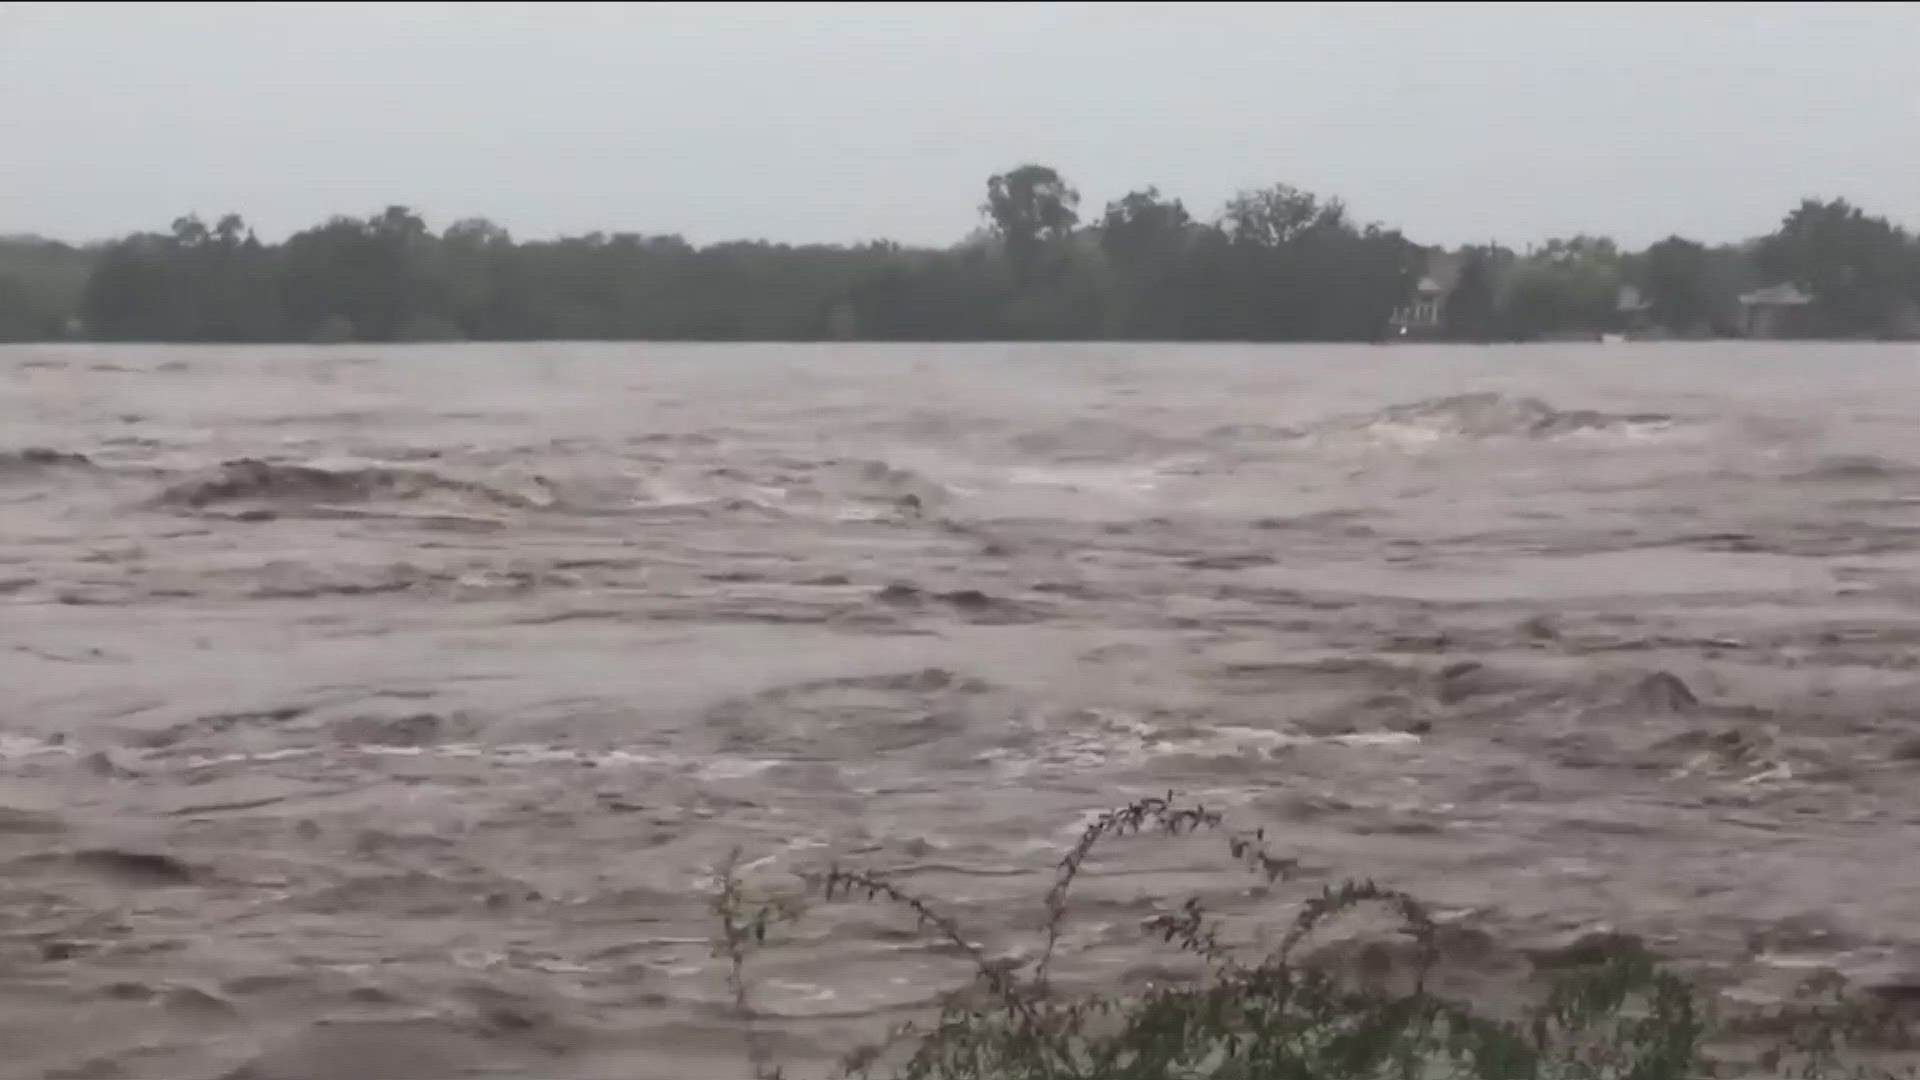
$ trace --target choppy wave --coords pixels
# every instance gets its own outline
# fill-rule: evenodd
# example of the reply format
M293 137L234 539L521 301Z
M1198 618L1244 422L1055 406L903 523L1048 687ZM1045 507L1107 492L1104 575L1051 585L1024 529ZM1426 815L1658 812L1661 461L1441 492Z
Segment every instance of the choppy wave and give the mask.
M290 508L382 502L407 502L437 497L500 508L530 509L544 504L526 496L471 481L452 478L429 471L378 466L328 469L248 458L224 462L211 472L169 485L152 500L156 507L201 511L234 504Z
M8 1049L20 1075L677 1077L738 1069L738 1021L708 943L714 870L737 848L747 883L777 891L831 862L880 871L935 897L995 956L1021 957L1053 865L1106 807L1170 790L1272 833L1298 874L1257 894L1211 842L1106 844L1079 880L1059 954L1060 987L1140 987L1163 958L1139 924L1191 896L1212 904L1236 941L1324 883L1364 871L1435 902L1438 925L1487 933L1503 950L1445 970L1446 992L1506 1000L1531 951L1596 924L1652 933L1736 989L1773 987L1755 941L1787 957L1900 942L1915 878L1899 869L1920 759L1914 554L1920 551L1910 409L1887 399L1883 348L1838 381L1805 365L1724 363L1709 349L1610 353L1605 381L1643 388L1631 407L1550 356L1213 349L1110 365L1038 349L1018 367L966 362L903 381L931 345L895 349L901 363L821 363L776 400L702 349L589 347L528 377L525 348L432 347L345 358L194 349L192 368L161 374L146 352L123 373L32 379L32 414L0 446L0 608L14 616L0 662L24 697L0 729L0 864L11 876L5 993L24 1007ZM755 964L755 1008L799 1075L966 978L964 963L883 906L818 906ZM1803 912L1833 913L1849 938L1802 947L1774 926ZM1372 947L1371 921L1325 936Z
M1102 418L1076 417L1070 419L1022 431L1011 437L1011 444L1024 454L1045 457L1056 462L1106 462L1143 455L1156 456L1192 451L1196 448L1192 441L1144 426Z
M1423 741L1418 733L1381 730L1315 735L1295 730L1214 723L1167 725L1125 710L1083 709L977 754L974 760L1009 778L1100 769L1151 767L1157 762L1170 769L1178 758L1201 764L1203 771L1265 767L1286 751L1315 745L1370 749L1414 746Z
M1647 440L1672 432L1678 423L1672 415L1661 413L1613 413L1584 409L1562 410L1534 397L1514 397L1492 391L1439 397L1386 407L1362 416L1339 419L1310 428L1304 433L1309 437L1359 437L1406 447L1465 441L1519 440L1551 440L1587 437L1607 437L1624 441Z
M842 498L859 502L918 508L932 508L946 501L950 494L945 486L912 469L877 460L833 462L822 471L817 481L823 494L831 498Z
M1010 470L1007 481L1016 486L1054 488L1075 492L1084 492L1121 497L1136 497L1150 495L1161 486L1164 476L1174 470L1169 468L1141 467L1086 467L1057 466L1053 467L1021 467Z
M1793 479L1820 482L1872 481L1897 478L1909 478L1920 474L1920 466L1875 455L1864 454L1830 456L1816 460L1806 468L1793 474Z
M879 460L829 460L821 462L781 461L756 463L756 467L720 466L700 471L682 470L641 479L632 501L635 508L656 510L754 512L846 521L859 520L889 521L917 517L948 504L954 490L916 471Z
M63 451L45 447L28 447L15 450L0 450L0 481L12 479L30 479L54 473L76 471L92 471L99 466L85 454Z

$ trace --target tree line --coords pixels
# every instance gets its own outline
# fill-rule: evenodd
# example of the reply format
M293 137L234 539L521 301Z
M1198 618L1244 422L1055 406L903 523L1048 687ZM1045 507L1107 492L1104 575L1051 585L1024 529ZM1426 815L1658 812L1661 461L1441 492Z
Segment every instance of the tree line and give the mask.
M624 233L519 241L490 220L462 220L437 233L407 207L330 220L275 244L261 241L240 216L178 218L169 228L81 248L29 237L0 238L0 340L250 342L588 339L771 340L1007 340L1130 339L1368 342L1401 334L1423 289L1445 293L1436 318L1413 328L1432 337L1492 342L1637 329L1697 337L1746 333L1740 297L1761 286L1789 284L1806 299L1793 330L1829 336L1897 336L1920 331L1920 238L1843 200L1802 202L1766 237L1718 247L1674 236L1633 253L1600 236L1560 238L1522 252L1492 243L1446 252L1417 245L1397 229L1356 219L1342 201L1282 185L1239 193L1209 221L1152 187L1133 191L1083 219L1079 194L1055 168L1027 164L989 178L980 209L985 227L950 248L915 248L884 241L853 245L792 245L743 240L696 247L677 236Z

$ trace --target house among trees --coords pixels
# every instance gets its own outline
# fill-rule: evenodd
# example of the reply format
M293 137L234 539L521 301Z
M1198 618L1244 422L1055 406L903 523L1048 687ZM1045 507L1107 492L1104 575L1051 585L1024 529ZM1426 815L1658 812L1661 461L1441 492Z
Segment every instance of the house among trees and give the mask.
M1885 336L1892 340L1911 341L1920 340L1920 301L1912 298L1904 298L1895 302L1888 318L1888 324Z
M1920 236L1840 200L1803 200L1770 234L1742 244L1713 246L1673 235L1630 253L1603 235L1560 236L1520 253L1490 242L1451 250L1414 244L1397 230L1352 218L1343 202L1280 184L1236 193L1213 221L1196 221L1179 200L1146 186L1110 203L1097 221L1081 223L1078 192L1053 168L1030 163L988 178L984 229L952 248L725 241L697 247L677 236L597 233L522 242L484 218L452 222L436 235L415 211L394 205L366 217L336 217L268 244L237 216L177 218L169 228L84 247L0 233L0 339L192 342L503 340L869 340L1592 341L1606 336L1920 339Z
M1423 271L1415 286L1409 302L1395 310L1391 323L1395 335L1406 337L1440 337L1447 326L1446 302L1460 282L1465 256L1464 252L1449 252L1442 248L1425 249Z
M1653 302L1634 284L1622 284L1617 289L1615 306L1621 330L1642 334L1672 329L1657 326Z
M1791 283L1783 283L1741 294L1739 298L1741 332L1748 338L1776 338L1800 335L1812 330L1813 298Z

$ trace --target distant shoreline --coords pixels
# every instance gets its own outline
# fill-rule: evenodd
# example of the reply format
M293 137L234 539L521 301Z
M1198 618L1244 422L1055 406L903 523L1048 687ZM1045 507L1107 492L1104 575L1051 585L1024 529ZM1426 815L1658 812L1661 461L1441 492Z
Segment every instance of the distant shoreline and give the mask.
M1078 193L1050 167L1026 164L988 179L982 230L947 248L910 248L889 242L797 246L745 240L695 247L679 237L603 233L523 243L486 219L462 220L435 234L415 211L396 205L364 218L338 217L269 245L238 216L177 218L168 228L83 248L27 237L0 238L0 341L279 343L482 341L871 341L1488 342L1729 339L1920 340L1920 239L1841 200L1804 200L1766 237L1717 247L1674 236L1633 252L1600 235L1560 238L1520 251L1493 243L1450 250L1420 245L1392 228L1355 219L1342 201L1279 185L1237 194L1212 221L1196 220L1180 200L1146 187L1108 204L1096 220L1081 221Z

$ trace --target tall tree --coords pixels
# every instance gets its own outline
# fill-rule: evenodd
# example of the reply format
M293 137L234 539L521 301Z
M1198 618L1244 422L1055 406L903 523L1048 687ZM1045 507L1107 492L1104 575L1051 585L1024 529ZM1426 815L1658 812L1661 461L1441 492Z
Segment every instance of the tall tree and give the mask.
M1344 203L1280 184L1238 194L1227 203L1212 240L1197 247L1195 280L1207 335L1255 340L1374 340L1383 337L1394 310L1406 299L1414 283L1419 250L1396 231L1372 223L1361 227L1349 219Z
M981 208L1005 247L1020 284L1030 284L1041 253L1048 244L1063 241L1078 223L1077 208L1080 196L1053 167L1036 164L1026 164L989 178L987 197Z
M16 341L60 339L73 332L93 259L92 253L61 243L32 236L0 236L0 340Z
M1128 194L1108 204L1098 228L1101 245L1113 262L1120 265L1135 265L1148 260L1174 257L1187 242L1192 226L1192 219L1181 200L1164 198L1156 187L1149 187Z
M1499 334L1494 251L1485 247L1473 247L1462 251L1457 281L1445 299L1441 314L1445 335L1453 340L1484 342L1493 340Z
M433 290L424 287L428 251L433 241L423 220L405 207L391 206L368 220L339 216L321 226L293 235L285 246L285 299L294 330L302 336L326 339L345 338L366 341L395 341L441 314L428 306Z
M1814 297L1822 325L1830 332L1869 334L1885 331L1903 303L1913 300L1920 280L1911 240L1905 232L1882 217L1871 216L1842 198L1824 202L1808 198L1786 216L1778 230L1760 243L1755 260L1763 271L1803 287Z
M1265 247L1278 247L1301 238L1311 230L1337 230L1345 225L1345 207L1337 198L1323 203L1316 195L1279 183L1266 189L1241 192L1229 200L1222 218L1222 228L1233 242Z
M1097 229L1099 245L1114 276L1114 288L1122 293L1110 315L1114 332L1129 337L1173 338L1179 336L1184 319L1182 283L1189 253L1199 231L1181 200L1164 198L1156 187L1131 192L1108 205Z
M1618 302L1623 271L1618 246L1609 238L1580 235L1549 240L1542 248L1517 261L1505 280L1503 320L1509 333L1523 340L1559 332L1597 333L1615 328L1620 322Z
M1680 333L1692 333L1710 326L1715 314L1711 258L1705 245L1676 236L1670 236L1648 247L1641 261L1640 286L1650 307L1650 314L1655 324Z

